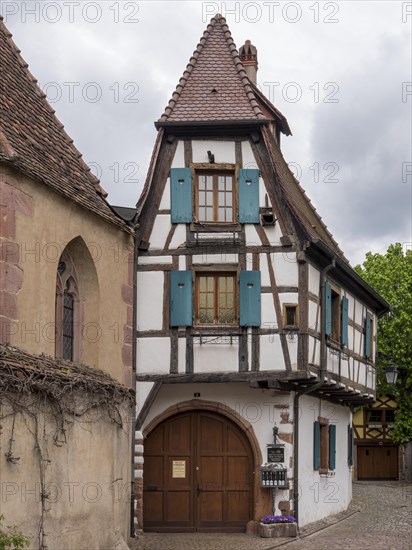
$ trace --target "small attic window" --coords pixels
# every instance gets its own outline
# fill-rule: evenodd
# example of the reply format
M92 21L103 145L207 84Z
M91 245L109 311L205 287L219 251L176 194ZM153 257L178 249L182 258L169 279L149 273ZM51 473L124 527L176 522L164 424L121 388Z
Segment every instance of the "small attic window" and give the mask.
M218 90L216 88L212 88L211 93L216 94L218 93Z

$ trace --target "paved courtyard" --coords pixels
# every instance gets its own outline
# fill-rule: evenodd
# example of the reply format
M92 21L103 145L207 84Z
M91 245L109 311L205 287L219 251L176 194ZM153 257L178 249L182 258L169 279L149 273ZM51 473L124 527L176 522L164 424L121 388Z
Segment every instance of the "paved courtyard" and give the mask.
M282 547L288 550L302 549L313 550L362 550L366 549L383 550L412 550L412 484L392 482L356 482L353 487L353 501L348 511L333 518L310 525L302 529L298 539L265 539L243 534L158 534L154 533L140 535L136 540L132 550L269 550Z

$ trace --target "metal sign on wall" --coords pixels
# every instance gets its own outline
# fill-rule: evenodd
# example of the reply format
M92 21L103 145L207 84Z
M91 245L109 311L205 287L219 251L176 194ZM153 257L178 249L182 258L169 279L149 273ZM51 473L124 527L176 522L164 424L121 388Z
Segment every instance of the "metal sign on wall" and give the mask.
M276 463L284 462L284 447L282 446L269 446L267 449L267 462Z

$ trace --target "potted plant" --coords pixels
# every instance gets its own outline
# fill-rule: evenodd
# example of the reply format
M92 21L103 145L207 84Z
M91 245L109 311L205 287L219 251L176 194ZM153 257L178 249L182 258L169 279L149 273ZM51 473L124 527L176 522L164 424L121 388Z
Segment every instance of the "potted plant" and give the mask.
M283 537L297 537L297 524L295 519L293 516L273 515L269 515L261 519L259 528L259 532L260 536L264 538Z

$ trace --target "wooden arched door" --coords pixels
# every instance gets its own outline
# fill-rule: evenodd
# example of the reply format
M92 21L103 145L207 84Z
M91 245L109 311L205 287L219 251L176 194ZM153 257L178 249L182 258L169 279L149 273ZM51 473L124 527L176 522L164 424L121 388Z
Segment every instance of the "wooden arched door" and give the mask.
M253 489L253 463L252 452L248 439L240 428L226 417L207 411L189 411L171 417L160 424L150 433L145 441L144 456L144 488L143 503L145 531L183 532L204 531L241 532L245 530L247 522L252 519Z

